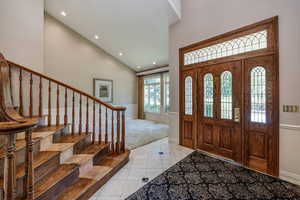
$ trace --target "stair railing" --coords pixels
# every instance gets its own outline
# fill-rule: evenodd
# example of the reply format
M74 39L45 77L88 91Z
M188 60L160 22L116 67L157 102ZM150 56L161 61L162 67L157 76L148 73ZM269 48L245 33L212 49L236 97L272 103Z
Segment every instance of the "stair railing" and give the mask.
M3 55L0 52L0 135L5 138L4 146L5 150L4 178L3 185L3 194L0 195L0 199L2 197L6 200L13 200L17 197L16 190L16 160L15 156L16 146L16 134L20 132L25 132L26 144L26 153L25 172L24 189L24 193L27 199L33 199L34 172L33 167L33 150L32 133L32 129L37 125L37 120L30 118L25 118L19 115L15 110L12 103L11 85L10 74L9 66Z
M125 115L126 107L114 106L104 102L99 99L71 86L25 67L6 60L0 52L0 136L5 138L5 158L4 181L3 185L4 189L4 194L0 195L6 200L13 200L17 198L16 189L16 162L15 158L16 144L16 134L20 132L25 132L26 146L26 154L24 188L23 196L27 199L34 199L34 179L33 156L33 149L32 130L38 123L37 118L41 118L46 117L48 127L54 125L58 126L62 125L67 126L71 123L71 133L74 137L77 134L91 134L91 142L94 144L105 144L109 145L109 151L113 154L120 154L125 151Z
M126 107L113 106L87 93L38 72L36 72L28 68L9 61L8 62L10 68L9 72L10 80L13 80L13 76L18 76L18 84L14 84L12 90L18 93L14 99L14 101L18 101L19 112L21 116L25 116L27 111L28 116L32 118L36 116L41 117L47 115L47 122L48 126L53 125L53 121L55 121L54 125L58 126L62 124L66 125L71 124L71 133L81 135L85 130L85 134L92 133L92 144L100 143L110 144L110 151L117 154L125 152L125 115ZM27 87L29 91L29 96L27 96L27 106L25 101L26 99L24 91ZM48 105L45 113L43 103ZM47 89L43 89L45 84L47 85ZM51 111L56 109L56 114ZM25 77L30 80L25 81ZM38 98L34 98L34 96L38 96Z

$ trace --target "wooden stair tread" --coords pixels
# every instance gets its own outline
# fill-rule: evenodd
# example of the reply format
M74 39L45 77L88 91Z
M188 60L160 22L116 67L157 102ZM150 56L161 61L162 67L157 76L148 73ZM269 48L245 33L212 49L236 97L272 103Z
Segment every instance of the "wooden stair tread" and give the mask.
M63 195L60 195L58 198L58 200L74 200L80 197L81 193L82 194L90 188L95 182L94 180L85 178L79 178L72 186L67 188L63 193Z
M50 173L39 181L34 187L35 188L34 192L35 197L37 197L41 195L42 193L46 191L53 186L63 179L63 178L67 176L73 172L78 169L78 166L70 164L61 164L57 169Z
M49 160L55 156L56 156L60 153L58 152L52 151L40 151L35 157L34 155L33 163L33 167L35 168L39 166ZM25 174L25 165L24 163L22 164L17 166L16 169L17 173L16 174L17 178L23 177Z
M62 129L66 127L65 125L57 125L59 126L54 125L52 126L39 126L32 131L35 132L42 132L46 131L44 132L53 131L57 131Z
M125 153L119 154L121 155L113 154L105 156L102 160L98 161L95 165L100 166L105 166L110 167L112 168L116 166L125 159L129 157L129 155L130 151L126 150Z
M91 170L81 176L81 178L86 178L95 180L99 180L109 173L112 169L111 167L103 166L94 166Z
M102 143L100 144L91 144L84 149L80 154L94 154L106 148L109 144Z
M45 138L49 136L54 134L56 132L52 131L40 131L38 132L34 132L32 133L32 137L33 139L38 138Z
M52 143L54 144L50 144L45 150L45 151L49 151L62 152L71 148L74 146L74 143Z
M52 135L55 134L55 131L42 131L36 132L38 131L33 131L32 134L32 138L35 139L42 139ZM20 140L25 140L25 133L23 132L21 136L20 133L17 135L17 141Z
M91 135L91 133L85 134L87 133L82 133L81 135L77 134L71 135L73 134L68 134L62 135L59 142L62 143L76 143L87 137L90 137Z
M81 166L82 165L86 163L90 160L93 159L93 155L85 154L75 154L64 162L66 164L76 164Z

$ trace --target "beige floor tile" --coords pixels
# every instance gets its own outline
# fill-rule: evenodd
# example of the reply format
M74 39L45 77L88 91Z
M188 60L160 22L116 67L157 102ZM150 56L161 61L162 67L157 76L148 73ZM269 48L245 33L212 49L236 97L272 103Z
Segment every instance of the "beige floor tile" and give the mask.
M105 187L101 188L90 200L116 200L118 199L123 200L130 195L135 192L145 184L142 180L143 177L147 177L151 180L156 177L175 164L183 158L192 152L193 150L173 144L168 144L168 138L163 139L136 149L131 151L129 163L124 167L111 179L104 185ZM163 155L159 155L159 152L163 152ZM114 191L111 187L116 187Z

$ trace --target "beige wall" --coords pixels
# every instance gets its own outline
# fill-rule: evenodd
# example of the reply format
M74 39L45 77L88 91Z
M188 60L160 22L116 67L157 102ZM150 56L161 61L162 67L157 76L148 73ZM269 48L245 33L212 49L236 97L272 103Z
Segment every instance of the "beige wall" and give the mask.
M105 52L101 49L97 47L87 40L50 16L46 15L45 18L45 34L44 38L45 53L44 72L48 75L64 82L74 87L93 94L93 78L113 79L114 83L114 104L119 104L123 105L130 104L136 104L137 81L136 79L135 72L130 69Z
M300 28L299 24L300 14L300 0L215 0L182 0L182 18L180 22L172 26L169 33L170 39L170 46L169 52L170 56L171 94L171 109L177 113L179 110L179 76L178 49L182 47L240 27L257 22L279 14L279 35L280 57L280 105L287 104L300 104L300 81L299 77L300 73L300 58L299 54L300 50ZM280 112L280 119L281 124L280 133L280 177L293 182L300 184L300 161L299 156L300 148L299 144L300 140L300 113L284 113ZM171 130L176 133L171 136L177 140L179 136L178 126L171 122ZM179 119L179 115L174 114L174 118Z
M178 49L182 47L240 27L257 22L264 19L277 15L279 16L280 69L280 101L281 109L283 104L300 104L300 92L298 92L300 87L300 58L299 54L300 50L300 27L299 23L300 15L300 0L220 0L182 0L182 17L181 21L170 28L170 52L171 84L171 99L171 103L172 111L178 112L179 108L179 84ZM300 113L284 113L280 112L280 119L281 123L300 125Z
M1 0L0 5L0 52L8 59L19 64L25 65L36 71L43 72L43 42L44 8L44 0Z

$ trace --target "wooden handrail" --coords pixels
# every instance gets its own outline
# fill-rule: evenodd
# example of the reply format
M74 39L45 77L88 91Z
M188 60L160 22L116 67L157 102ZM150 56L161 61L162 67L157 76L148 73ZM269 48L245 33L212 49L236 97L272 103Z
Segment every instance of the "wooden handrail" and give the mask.
M103 102L99 99L87 93L75 88L64 83L49 77L45 75L38 72L32 70L24 66L22 66L13 62L9 61L8 62L9 64L13 66L17 67L23 70L33 74L55 83L59 85L69 89L84 96L89 98L98 103L114 111L125 111L126 109L126 107L117 106L113 106L110 104Z
M28 118L25 122L21 122L23 123L13 121L7 122L0 122L0 135L8 135L10 133L20 132L25 131L25 130L33 127L38 123L36 119L32 118Z

